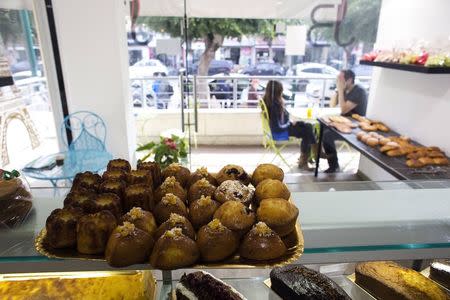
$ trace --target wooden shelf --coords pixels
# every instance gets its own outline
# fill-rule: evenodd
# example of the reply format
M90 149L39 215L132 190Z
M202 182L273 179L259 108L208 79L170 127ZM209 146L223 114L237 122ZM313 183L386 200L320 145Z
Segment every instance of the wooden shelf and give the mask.
M386 68L399 70L413 72L431 74L450 74L450 67L425 67L420 65L406 64L393 63L379 62L364 61L360 61L360 65L365 65L381 67Z

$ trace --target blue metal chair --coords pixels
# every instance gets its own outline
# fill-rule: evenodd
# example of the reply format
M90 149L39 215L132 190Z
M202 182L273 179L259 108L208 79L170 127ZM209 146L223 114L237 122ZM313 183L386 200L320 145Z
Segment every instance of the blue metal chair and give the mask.
M23 170L24 174L32 178L50 181L55 187L58 180L67 180L71 181L77 173L86 171L99 172L106 168L108 161L113 157L106 149L105 143L106 137L106 126L103 120L97 114L86 111L79 111L65 117L61 126L61 135L63 138L63 142L67 149L65 151L41 157L26 165ZM57 156L64 156L64 162L62 166L55 166ZM72 142L68 143L66 136L67 129L72 133Z

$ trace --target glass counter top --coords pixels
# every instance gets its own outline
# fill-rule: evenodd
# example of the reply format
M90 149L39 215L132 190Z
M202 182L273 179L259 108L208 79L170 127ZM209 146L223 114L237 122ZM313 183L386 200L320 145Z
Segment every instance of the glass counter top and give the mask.
M365 253L369 260L374 251L400 251L404 254L416 250L433 250L433 256L450 257L450 188L443 186L439 188L413 189L406 186L401 188L396 185L394 189L380 190L335 191L321 192L297 192L293 188L292 197L300 212L298 220L302 228L305 242L305 251L299 262L320 263L325 258L335 254L344 255L351 253ZM36 252L34 246L34 239L43 227L51 211L62 206L68 188L32 188L34 208L25 223L14 229L0 231L0 263L38 262L45 261L62 261L55 259L49 259ZM355 256L355 261L365 258Z

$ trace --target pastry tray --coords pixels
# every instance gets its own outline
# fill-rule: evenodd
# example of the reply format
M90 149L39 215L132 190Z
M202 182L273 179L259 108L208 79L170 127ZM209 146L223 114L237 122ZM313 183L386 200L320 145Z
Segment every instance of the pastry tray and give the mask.
M282 239L288 249L286 254L279 258L267 261L253 261L245 259L241 259L238 254L223 261L217 263L197 264L187 267L191 268L204 269L214 268L219 269L238 269L261 268L271 268L291 264L298 260L304 251L304 243L303 234L299 223L297 223L294 231ZM44 227L40 232L36 238L35 245L37 252L49 258L80 260L97 261L105 261L104 255L86 255L78 253L75 249L55 249L50 247L47 241L46 230Z

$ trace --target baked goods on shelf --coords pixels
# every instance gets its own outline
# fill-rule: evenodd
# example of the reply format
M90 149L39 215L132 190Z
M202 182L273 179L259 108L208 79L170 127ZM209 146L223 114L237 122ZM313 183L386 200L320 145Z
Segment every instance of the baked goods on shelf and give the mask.
M79 219L83 214L82 209L77 207L70 207L62 209L54 209L46 221L47 239L50 246L54 248L68 248L75 247L77 243L77 223Z
M95 213L95 212L99 212L104 210L108 210L109 211L118 219L122 216L122 210L121 201L119 197L115 194L111 193L101 193L103 194L98 194L95 198L93 202L93 206L89 209L89 211Z
M174 228L165 232L156 242L150 258L150 263L153 267L165 270L170 269L175 269L185 267L194 264L198 259L200 255L198 247L195 241L184 235L181 228Z
M154 215L158 224L162 224L171 217L169 216L173 213L187 217L188 215L187 209L183 201L181 201L179 197L171 193L166 194L158 204L156 204L154 211Z
M443 286L448 289L450 289L450 261L445 261L447 262L433 262L430 266L430 274L429 278Z
M64 200L64 207L78 207L82 209L85 213L87 213L92 212L89 210L93 207L96 194L91 190L82 189L78 189L73 191L72 191L67 194Z
M154 240L150 234L138 228L133 224L128 222L124 222L123 225L116 227L109 237L106 247L105 254L105 259L111 266L118 267L123 267L135 264L147 262L154 244Z
M149 211L153 211L155 203L153 192L151 187L145 184L133 184L135 185L128 186L125 190L123 200L123 205L124 211L128 211L134 207L140 207L145 210Z
M111 212L106 210L93 214L84 215L77 221L77 251L83 254L103 254L112 231L116 228L117 224L116 218L114 216Z
M257 166L252 175L252 179L251 181L253 185L253 186L257 187L258 184L263 181L267 179L274 179L278 180L282 182L284 179L284 171L279 167L273 164L261 164Z
M237 235L232 231L223 225L218 219L214 219L206 225L200 228L197 235L197 244L199 248L201 257L203 261L210 262L214 262L219 261L231 256L237 249L239 245L239 240Z
M194 201L189 205L189 217L192 222L193 226L197 229L206 224L210 222L213 218L215 211L219 208L220 204L218 201L212 200L210 196L201 196L201 198Z
M156 220L155 219L152 213L144 210L140 207L133 207L130 211L123 215L122 220L122 222L128 222L133 224L138 228L148 233L149 233L152 237L155 232L157 228Z
M107 171L119 169L119 170L123 170L124 172L128 173L131 171L131 167L130 163L126 160L122 159L112 159L114 160L110 160L107 166Z
M379 299L394 300L400 300L404 299L411 300L415 299L432 300L448 300L449 298L443 290L435 283L421 274L413 270L405 268L394 262L386 261L368 262L357 264L355 271L356 280L355 282L375 297Z
M241 182L245 185L249 184L251 179L250 177L244 169L240 166L232 164L231 164L224 166L218 173L216 178L219 185L228 180L237 180Z
M181 300L189 299L190 300L196 299L197 300L209 300L213 299L222 300L246 300L246 298L232 287L208 273L203 271L198 271L191 273L182 275L182 276L176 286L176 299Z
M208 182L214 186L217 186L218 184L216 179L213 175L209 173L206 167L200 167L202 168L198 168L195 172L194 171L191 175L189 179L188 184L189 187L195 183L196 182L202 179L206 179Z
M189 220L185 217L175 213L171 213L169 219L167 220L158 227L154 234L154 237L157 241L165 232L174 228L179 228L181 229L183 234L192 239L195 240L196 233L192 225Z
M214 198L220 203L224 203L228 201L237 201L242 203L247 206L249 206L253 199L255 191L253 187L245 185L241 182L237 180L227 180L222 182L216 190L214 194Z
M32 208L32 197L27 181L20 177L20 172L14 170L10 172L0 169L0 225L4 228L13 228L22 224L28 216Z
M256 214L258 221L266 223L267 225L281 236L286 236L295 229L296 222L299 212L298 208L290 202L280 198L271 198L262 200Z
M284 199L289 200L291 194L289 190L286 185L282 182L278 180L270 179L266 179L259 184L256 188L255 195L256 204L258 205L262 200L270 198L280 198Z
M82 188L90 190L97 191L99 186L101 182L101 178L100 175L92 173L93 172L87 171L85 172L76 174L74 178L73 183L71 190L72 191Z
M117 195L121 199L123 199L124 189L125 191L126 186L125 182L118 180L105 180L100 184L98 193L113 193Z
M139 184L144 184L149 187L153 187L153 183L152 178L151 171L143 169L139 169L141 170L132 170L128 173L127 177L128 185Z
M216 211L213 218L219 219L223 225L236 233L240 236L244 235L253 225L255 223L256 219L255 213L248 208L243 203L235 201L227 201L220 206Z
M161 185L156 189L154 194L155 198L155 204L159 202L166 194L170 193L175 195L179 198L185 203L187 202L187 194L183 187L181 185L176 179L175 177L171 176L172 177L167 177Z
M185 167L182 166L178 163L172 163L163 170L162 171L162 176L163 180L169 177L175 177L176 180L184 187L186 187L188 182L190 178L190 170Z
M216 186L212 185L206 178L202 178L191 185L188 192L188 199L189 203L192 203L193 201L201 198L201 196L208 196L213 198L216 190Z
M277 234L268 226L263 222L258 222L244 237L241 243L239 250L240 255L245 258L253 260L269 260L277 258L285 254L287 250L285 245L278 234Z
M113 180L122 181L126 183L127 181L127 173L124 171L120 169L112 169L114 170L106 171L102 174L102 180L104 181Z
M312 299L349 300L351 299L347 293L337 284L332 280L326 276L318 272L305 267L301 265L287 265L289 266L278 267L274 268L270 273L271 287L282 299Z
M153 187L155 189L161 184L162 180L161 169L158 163L154 162L144 162L139 160L137 164L137 169L140 170L146 170L150 171L152 177Z

